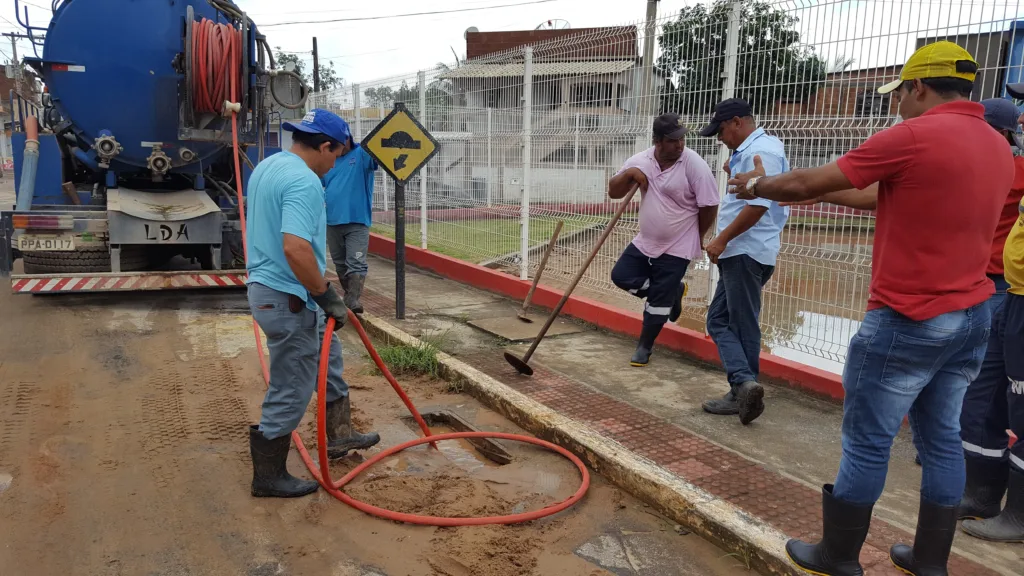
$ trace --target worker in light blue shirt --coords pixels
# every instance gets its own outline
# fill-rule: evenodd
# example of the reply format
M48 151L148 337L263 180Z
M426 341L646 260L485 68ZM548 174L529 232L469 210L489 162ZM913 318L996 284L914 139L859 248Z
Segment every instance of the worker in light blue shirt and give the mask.
M348 151L336 161L334 166L324 178L326 193L327 221L327 243L344 291L344 303L357 315L364 311L360 299L368 270L367 259L370 227L372 223L372 202L376 165L372 157L358 144L353 144L350 138Z
M761 335L759 323L763 288L773 274L781 244L781 232L788 218L790 209L766 199L743 200L729 192L721 202L718 219L718 234L706 247L708 258L718 267L719 279L706 319L707 332L716 344L730 387L726 396L703 402L704 411L720 415L738 415L741 423L748 424L762 414L764 390L758 382ZM754 170L754 155L759 156L768 176L790 171L782 142L756 126L750 105L746 101L734 98L719 102L710 124L701 132L701 136L715 136L733 152L727 167L731 175Z
M248 296L251 313L265 336L270 355L268 388L262 405L260 423L250 427L250 449L253 466L252 496L262 497L297 497L317 491L318 482L291 477L286 468L291 433L298 427L315 389L320 345L325 335L326 316L334 319L338 328L345 323L348 311L342 299L325 279L327 230L324 191L320 178L333 167L337 158L347 150L350 137L347 125L336 115L320 108L308 112L301 122L283 124L292 134L293 146L258 163L249 180L246 201ZM343 365L341 341L332 334L327 374L326 410L329 457L338 458L351 450L368 448L380 441L377 434L359 434L352 425L348 386L342 377Z

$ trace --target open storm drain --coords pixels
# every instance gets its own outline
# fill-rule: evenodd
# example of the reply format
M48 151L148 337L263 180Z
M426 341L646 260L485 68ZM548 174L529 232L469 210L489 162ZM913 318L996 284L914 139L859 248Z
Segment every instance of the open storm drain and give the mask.
M467 468L471 470L479 466L471 465L475 462L481 465L502 465L509 464L512 460L511 454L499 443L491 438L471 437L452 442L444 443L438 446L439 451L449 459L459 463L466 463L471 464ZM446 410L434 410L420 413L424 420L431 429L432 433L439 434L458 432L481 432L471 424L456 413ZM413 416L403 416L402 421L413 430L418 430L418 426Z

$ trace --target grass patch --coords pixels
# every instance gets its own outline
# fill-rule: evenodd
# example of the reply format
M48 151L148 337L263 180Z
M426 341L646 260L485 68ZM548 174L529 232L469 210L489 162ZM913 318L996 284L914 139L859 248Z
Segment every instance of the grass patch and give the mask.
M438 378L438 367L437 354L439 350L431 344L422 343L418 346L412 346L404 344L390 344L377 348L378 353L393 375L397 376L410 375L425 375L434 378ZM381 371L375 367L374 374L380 375Z
M417 376L428 376L435 379L439 378L439 366L437 355L441 350L445 339L445 334L423 337L420 344L416 346L405 344L388 344L377 348L377 352L393 375L398 376L408 375ZM383 374L374 364L372 374L377 375Z
M471 219L448 222L429 221L427 227L428 249L464 261L479 262L520 250L520 221L516 218L497 218L493 219ZM530 221L529 234L531 246L547 242L554 231L558 218L546 217L532 217ZM606 222L610 216L593 215L565 219L560 238L599 222ZM406 226L406 245L420 246L421 227L419 222L408 222ZM392 225L373 224L372 231L393 239L395 234Z

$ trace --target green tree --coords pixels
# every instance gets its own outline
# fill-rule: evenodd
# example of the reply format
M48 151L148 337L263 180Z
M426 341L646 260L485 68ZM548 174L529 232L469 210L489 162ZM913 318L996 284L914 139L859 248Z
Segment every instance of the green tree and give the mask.
M746 99L757 112L770 112L778 101L803 101L816 91L826 77L827 63L810 48L801 44L799 32L795 29L798 19L766 2L755 0L743 0L739 26L736 96ZM729 0L717 0L711 4L697 4L681 9L677 20L665 24L660 39L661 54L655 68L669 79L668 85L661 98L661 111L694 114L710 113L721 97L722 77L725 67L729 17L732 9Z
M450 81L439 77L445 72L449 71L448 67L439 63L436 67L437 78L427 83L425 93L428 128L432 130L443 130L452 129L450 125L451 108L454 104L453 88ZM360 104L364 106L383 106L390 107L397 102L402 102L422 119L423 115L417 112L419 105L419 81L411 85L404 79L396 89L390 86L380 86L367 88L363 92L365 101Z
M312 90L313 84L311 67L307 68L307 63L296 54L283 52L279 46L275 57L277 67L286 69L291 68L302 78L305 85ZM342 88L345 80L338 74L333 61L320 64L320 90L329 90Z

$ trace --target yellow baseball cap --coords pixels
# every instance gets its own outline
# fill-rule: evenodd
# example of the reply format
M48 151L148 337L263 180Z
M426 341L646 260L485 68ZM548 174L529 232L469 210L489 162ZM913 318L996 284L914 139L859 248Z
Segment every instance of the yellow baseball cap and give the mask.
M978 65L969 52L962 47L952 42L946 41L938 41L924 46L915 51L902 68L899 79L885 85L877 89L878 94L887 94L896 90L904 81L918 79L941 78L959 78L973 82L976 76Z

